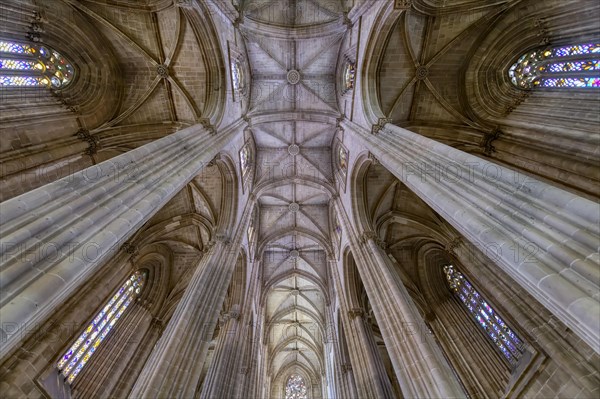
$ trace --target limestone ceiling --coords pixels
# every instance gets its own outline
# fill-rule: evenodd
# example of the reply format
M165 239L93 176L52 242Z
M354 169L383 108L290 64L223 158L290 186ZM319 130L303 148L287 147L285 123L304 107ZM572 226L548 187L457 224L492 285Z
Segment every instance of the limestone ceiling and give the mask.
M118 126L141 125L150 123L179 122L189 125L196 123L203 115L209 94L207 91L208 61L202 48L203 41L194 25L197 21L195 12L172 5L152 13L147 11L141 6L120 7L117 12L109 5L91 1L68 1L86 17L106 39L118 60L123 89L118 112L113 118L100 126L97 130L106 130Z
M388 35L379 68L378 83L378 95L382 111L398 125L411 127L436 123L469 126L475 128L483 128L466 106L464 83L464 72L470 60L469 53L473 46L477 46L490 23L498 14L502 6L492 3L489 7L467 10L455 14L430 17L412 10L402 13Z
M319 0L246 1L243 7L244 23L239 26L246 44L251 75L251 86L248 115L257 150L255 184L259 207L258 247L263 266L263 297L268 325L266 331L272 377L297 370L310 370L312 378L318 380L323 372L323 332L327 285L327 256L331 249L329 218L329 201L334 190L331 147L335 131L335 120L340 114L336 101L335 74L337 61L344 32L342 2Z

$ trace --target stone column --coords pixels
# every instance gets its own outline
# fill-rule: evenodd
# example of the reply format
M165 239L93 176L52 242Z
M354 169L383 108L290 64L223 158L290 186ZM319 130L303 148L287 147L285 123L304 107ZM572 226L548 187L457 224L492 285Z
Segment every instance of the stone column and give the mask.
M404 397L408 398L427 397L461 398L466 396L457 378L431 335L420 333L428 331L422 318L410 295L393 269L393 264L375 243L373 233L363 235L359 241L339 198L332 202L340 219L342 228L349 239L358 270L374 312Z
M360 252L363 260L359 271L363 280L391 359L404 397L433 397L456 398L466 397L461 385L427 327L408 291L394 270L394 264L376 242L374 234L366 234L362 236Z
M390 124L386 124L376 136L346 120L344 127L360 145L369 149L385 167L484 253L595 350L600 353L600 272L598 252L598 238L600 234L600 205L541 181Z
M240 317L239 308L234 307L227 313L222 315L221 321L222 325L215 349L212 363L204 380L200 397L201 399L220 398L234 398L239 376L238 374L239 370L242 365L242 359L244 351L244 339L240 326Z
M335 327L333 311L330 305L327 309L326 316L327 328L329 332L327 335L328 340L328 344L333 352L334 356L330 366L330 373L331 373L335 391L335 398L356 398L357 396L353 384L351 373L351 366L345 363L346 359L342 351L342 346L341 337L342 332ZM327 358L328 364L329 362L329 358Z
M134 398L166 397L173 398L193 398L196 390L208 348L237 260L243 235L246 231L255 201L248 201L232 241L219 235L215 243L203 257L164 332L146 363L129 397Z
M340 302L342 321L352 365L346 364L342 366L344 372L353 372L358 398L394 398L393 390L377 349L373 341L372 331L367 331L363 318L364 312L360 309L350 309L345 295L336 264L332 262L331 268Z
M223 148L242 132L242 120L216 135L200 125L193 126L14 198L0 204L0 219L3 223L0 250L0 358L4 358L24 340L33 326L41 324L61 304L107 260L119 250L122 244L159 210L197 174Z

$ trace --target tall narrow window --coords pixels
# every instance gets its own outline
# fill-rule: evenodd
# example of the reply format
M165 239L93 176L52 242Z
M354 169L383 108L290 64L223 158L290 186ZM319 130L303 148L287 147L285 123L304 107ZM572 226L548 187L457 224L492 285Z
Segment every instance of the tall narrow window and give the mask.
M343 176L346 177L348 169L348 150L347 150L340 144L338 147L337 159L338 167Z
M245 180L248 176L250 172L251 168L252 158L250 143L246 143L242 148L239 153L240 159L240 163L242 174L242 178Z
M307 389L303 378L299 375L292 375L288 378L285 390L285 399L307 399Z
M344 88L345 91L351 90L354 88L355 76L355 67L354 63L347 61L344 66L343 76Z
M451 265L448 265L443 268L449 286L458 297L478 324L486 333L510 364L515 365L525 351L524 343L507 325L502 319L477 291L464 276Z
M600 88L600 44L589 43L570 46L547 48L530 51L519 58L516 63L512 65L508 72L513 84L519 88L528 89L534 87L577 88Z
M78 338L57 363L57 367L66 379L67 383L72 383L99 346L109 333L128 307L142 291L147 275L145 271L138 270L129 278L91 322Z
M44 45L18 43L4 40L0 40L0 87L51 87L56 89L63 88L71 82L74 76L74 67L60 53Z

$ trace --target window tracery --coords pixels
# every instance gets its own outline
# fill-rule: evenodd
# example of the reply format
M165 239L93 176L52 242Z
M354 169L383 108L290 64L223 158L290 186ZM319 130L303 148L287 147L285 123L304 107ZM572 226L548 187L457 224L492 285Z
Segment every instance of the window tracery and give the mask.
M510 68L508 73L514 86L525 89L536 87L573 88L600 88L600 44L589 43L576 45L540 49L531 51L521 56Z
M35 44L25 44L4 40L0 40L0 87L50 87L56 89L63 88L69 84L73 79L75 71L71 63L59 53L47 46Z
M481 327L511 365L515 365L525 351L525 346L523 342L507 325L504 321L461 273L455 269L453 265L447 265L443 268L449 288L456 294L476 322Z
M65 352L56 365L61 374L65 377L68 383L72 383L113 328L117 322L129 306L141 293L147 277L147 272L139 270L131 275L103 308L90 323L68 350Z
M307 393L307 389L303 378L299 375L292 375L288 378L285 390L285 399L308 399Z

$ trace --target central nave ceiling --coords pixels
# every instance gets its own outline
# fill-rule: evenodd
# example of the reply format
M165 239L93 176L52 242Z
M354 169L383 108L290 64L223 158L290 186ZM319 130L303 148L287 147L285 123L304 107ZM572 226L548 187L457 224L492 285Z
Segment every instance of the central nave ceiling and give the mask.
M255 191L259 204L259 232L257 253L262 255L263 300L266 307L266 331L270 374L276 379L293 371L305 371L303 375L320 375L324 373L323 346L326 332L327 274L328 255L332 254L329 201L334 191L331 148L336 131L336 120L341 115L337 103L335 78L340 46L347 28L341 2L317 0L279 0L274 2L248 1L243 5L244 23L240 27L247 51L251 78L248 115L252 121L250 128L256 145L256 166Z

